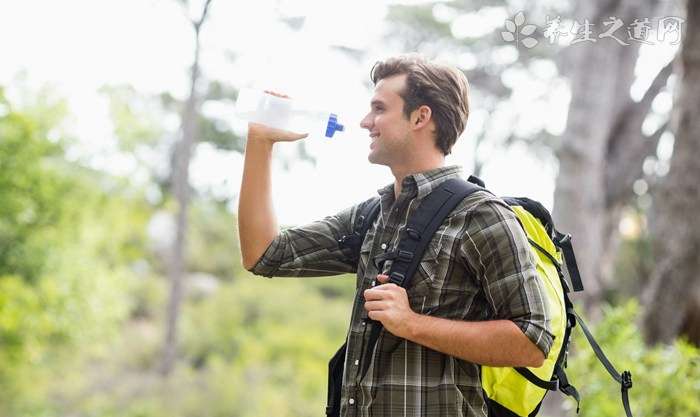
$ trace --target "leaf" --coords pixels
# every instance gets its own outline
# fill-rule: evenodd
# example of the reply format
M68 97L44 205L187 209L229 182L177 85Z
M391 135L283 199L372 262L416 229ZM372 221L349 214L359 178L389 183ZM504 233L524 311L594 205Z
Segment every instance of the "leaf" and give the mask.
M516 31L516 26L514 22L513 24L513 21L506 19L505 22L505 28L510 32L515 33Z
M523 45L527 48L529 49L532 48L537 45L538 41L536 39L529 37L522 39L522 41Z
M523 35L527 36L532 35L535 31L537 27L538 26L536 26L532 24L528 24L523 27L520 32Z
M517 13L514 19L516 24L516 25L520 26L521 25L525 22L525 17L523 12L521 11Z
M516 39L515 38L513 34L514 33L503 31L501 34L504 41L508 42L512 42Z

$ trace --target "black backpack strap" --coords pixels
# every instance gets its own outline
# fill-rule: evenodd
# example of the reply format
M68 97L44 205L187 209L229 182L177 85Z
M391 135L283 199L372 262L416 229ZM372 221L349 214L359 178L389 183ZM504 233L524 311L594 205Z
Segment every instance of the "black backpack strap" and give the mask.
M338 241L339 247L343 249L350 248L351 258L354 262L358 262L360 250L366 234L373 223L379 212L380 208L380 198L377 196L371 199L358 209L353 226L353 229L350 235L343 235Z
M579 325L598 359L604 366L608 372L621 386L621 396L624 409L627 417L632 417L632 413L630 408L628 392L632 385L632 376L630 371L626 370L620 374L615 368L606 356L586 325L579 315L572 309L572 312L576 318Z
M479 177L472 175L470 175L467 180L468 182L479 186L480 187L485 188L485 184L483 180L482 181Z
M571 241L571 234L563 234L555 230L554 231L554 237L553 241L557 247L559 247L562 251L573 289L576 292L583 291L584 289L574 253L573 247Z
M559 390L560 387L558 378L553 378L550 380L544 380L540 378L528 369L524 367L516 367L512 369L514 369L522 376L530 382L538 387L546 390L555 391Z
M580 395L575 387L569 383L569 382L563 367L559 366L555 370L555 374L559 383L559 388L561 392L568 396L572 397L576 402L577 406L576 413L578 414L580 410Z
M346 354L346 343L344 343L334 355L329 363L327 400L326 415L328 417L339 417L341 395L344 366L344 362Z
M459 178L453 178L440 184L429 194L425 197L416 211L408 220L403 232L404 236L400 237L389 274L389 281L401 287L407 288L421 261L424 253L437 230L454 208L465 198L474 192L484 189L479 186ZM383 327L380 321L368 320L371 325L371 331L367 347L365 360L363 361L362 378L366 374L377 341Z

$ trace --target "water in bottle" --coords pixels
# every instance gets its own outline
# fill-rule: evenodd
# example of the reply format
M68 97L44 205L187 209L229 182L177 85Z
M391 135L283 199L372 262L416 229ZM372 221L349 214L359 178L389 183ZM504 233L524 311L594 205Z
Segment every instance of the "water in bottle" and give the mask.
M258 90L247 88L242 88L239 93L235 109L235 115L244 120L265 125L270 127L297 133L308 133L310 137L318 136L328 138L332 138L335 133L344 131L344 126L340 123L336 114L329 112L313 110L295 100L280 97Z

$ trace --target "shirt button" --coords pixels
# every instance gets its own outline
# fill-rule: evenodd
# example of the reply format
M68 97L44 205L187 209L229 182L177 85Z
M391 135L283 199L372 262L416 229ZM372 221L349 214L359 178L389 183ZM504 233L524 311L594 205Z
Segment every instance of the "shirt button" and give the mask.
M355 365L359 365L359 360L355 360L354 363Z
M354 405L355 401L353 398L350 398L349 400L349 404L352 405Z
M385 250L387 248L387 244L386 243L382 243L381 245L381 249Z

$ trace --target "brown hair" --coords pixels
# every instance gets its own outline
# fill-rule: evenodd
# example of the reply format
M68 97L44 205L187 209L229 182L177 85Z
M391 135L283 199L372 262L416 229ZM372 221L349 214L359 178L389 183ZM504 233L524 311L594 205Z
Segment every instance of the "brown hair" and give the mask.
M430 107L436 127L436 144L445 155L449 154L458 137L464 130L469 115L469 86L466 76L459 70L453 67L429 61L421 55L415 54L409 54L389 58L383 61L378 61L373 67L370 73L370 78L375 85L382 79L397 75L406 74L406 87L400 94L404 102L403 112L406 118L410 117L411 112L423 105Z

